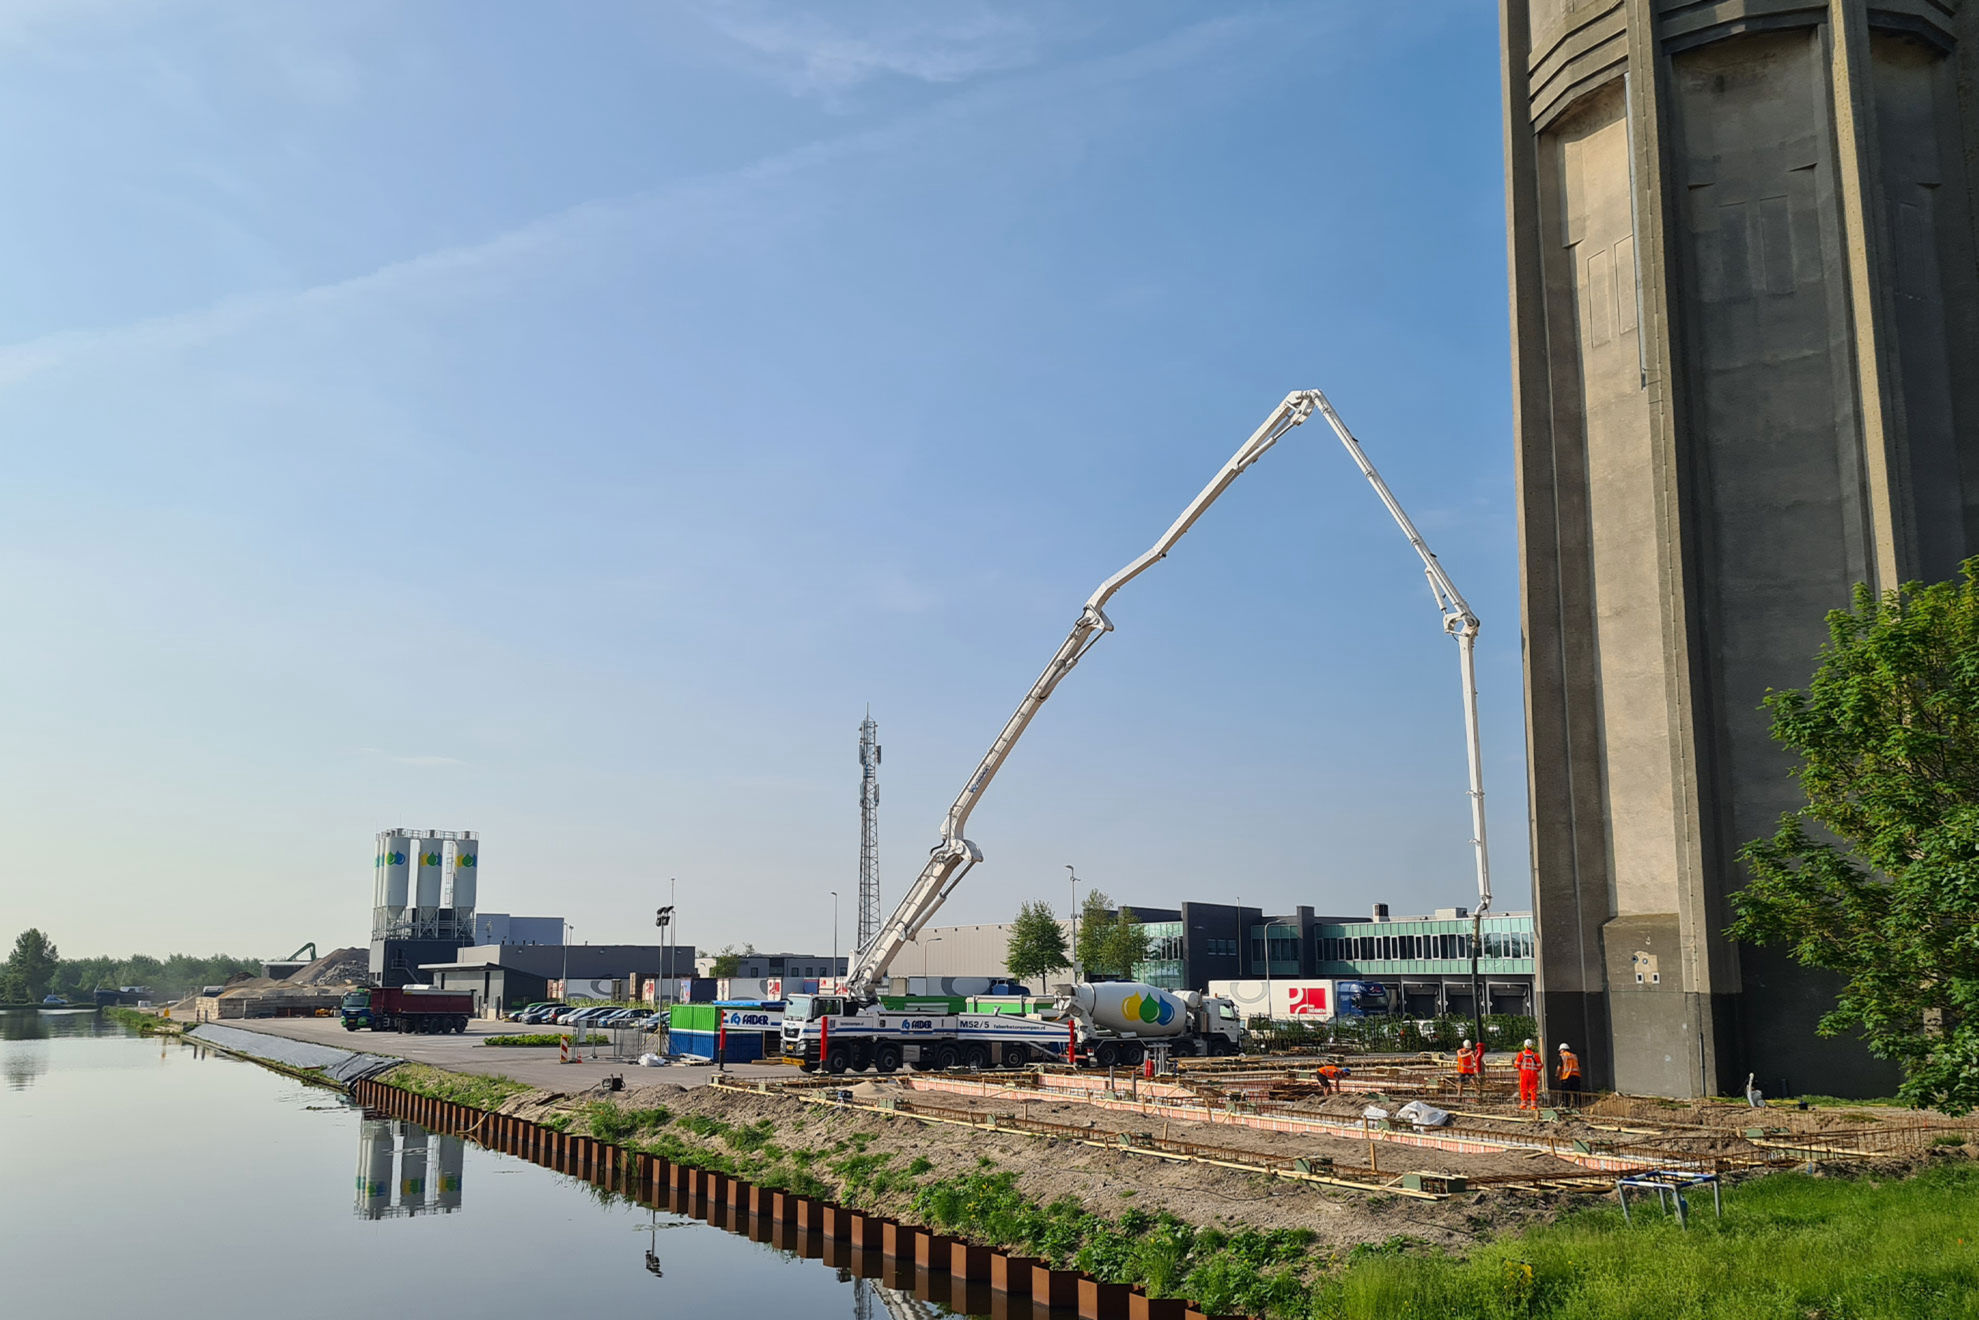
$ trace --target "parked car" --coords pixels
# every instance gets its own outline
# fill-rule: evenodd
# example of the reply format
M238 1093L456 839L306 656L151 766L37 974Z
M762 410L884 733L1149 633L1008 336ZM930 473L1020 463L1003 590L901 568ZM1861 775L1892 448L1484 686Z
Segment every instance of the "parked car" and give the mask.
M58 994L50 994L46 996L42 1002L44 1006L66 1006L69 1002L67 998Z
M567 1006L558 1002L540 1002L525 1008L519 1016L518 1021L530 1024L540 1024L551 1020L558 1015L567 1010Z

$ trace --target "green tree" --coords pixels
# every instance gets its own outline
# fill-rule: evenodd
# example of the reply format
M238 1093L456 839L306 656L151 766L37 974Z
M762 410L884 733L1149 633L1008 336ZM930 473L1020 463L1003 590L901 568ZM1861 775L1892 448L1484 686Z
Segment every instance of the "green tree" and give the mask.
M713 959L711 973L714 978L731 978L739 975L744 959L757 953L753 943L747 943L739 953L732 944L725 946Z
M1023 903L1013 924L1005 964L1006 969L1014 978L1027 983L1069 966L1066 933L1049 904L1041 900Z
M1075 941L1078 968L1086 975L1105 974L1108 965L1107 944L1113 930L1115 911L1112 899L1104 892L1095 888L1088 891L1081 905Z
M18 935L6 965L9 980L23 1001L39 1000L47 994L60 962L56 946L38 928L29 928Z
M1837 1006L1821 1022L1825 1035L1858 1030L1873 1053L1904 1065L1903 1100L1961 1114L1979 1106L1979 557L1962 565L1962 579L1926 587L1915 583L1881 598L1858 586L1852 609L1828 615L1829 638L1808 688L1768 693L1773 736L1801 758L1794 774L1808 805L1784 816L1774 836L1749 843L1740 853L1753 878L1733 899L1735 939L1787 947L1799 963L1838 972L1844 984Z
M1131 908L1123 907L1113 919L1103 946L1104 970L1120 977L1131 978L1137 965L1149 960L1153 941Z

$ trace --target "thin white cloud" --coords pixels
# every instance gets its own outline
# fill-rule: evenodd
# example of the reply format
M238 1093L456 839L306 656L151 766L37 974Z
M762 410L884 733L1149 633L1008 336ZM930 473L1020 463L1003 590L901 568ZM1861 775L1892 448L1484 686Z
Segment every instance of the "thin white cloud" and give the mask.
M1026 67L1038 61L1043 41L1035 25L1022 15L980 4L883 3L829 9L797 9L749 0L718 0L697 7L708 26L761 58L793 92L833 97L876 78L890 75L933 84L959 83L984 75Z
M963 92L894 122L772 154L749 164L642 194L585 201L480 241L418 254L352 277L306 288L241 295L201 308L111 327L56 332L0 347L0 390L86 357L144 351L185 351L297 312L447 285L451 279L473 280L559 252L601 251L610 232L636 233L648 241L710 217L731 224L777 211L749 204L762 189L796 176L819 174L849 158L898 150L942 128L1017 104L1028 105L1135 81L1190 65L1257 36L1261 16L1209 20L1115 55Z

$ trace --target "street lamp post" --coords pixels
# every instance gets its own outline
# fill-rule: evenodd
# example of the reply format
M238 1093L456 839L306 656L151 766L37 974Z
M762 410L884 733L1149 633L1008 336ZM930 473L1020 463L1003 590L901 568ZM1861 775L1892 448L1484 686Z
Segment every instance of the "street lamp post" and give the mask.
M833 901L832 954L829 966L831 975L834 980L838 979L839 975L836 968L838 941L839 899L838 891L833 890L830 894Z
M568 957L571 934L574 930L574 925L566 921L563 925L564 934L563 955L563 970L562 974L563 988L566 1004L571 997L568 976Z
M1069 915L1072 945L1072 967L1074 983L1078 984L1082 980L1078 946L1078 914L1077 885L1079 881L1074 867L1068 863L1065 867L1070 875L1071 905Z
M941 941L944 937L938 936L933 936L922 942L923 952L923 966L924 994L929 993L926 989L925 984L928 978L928 950L932 943Z

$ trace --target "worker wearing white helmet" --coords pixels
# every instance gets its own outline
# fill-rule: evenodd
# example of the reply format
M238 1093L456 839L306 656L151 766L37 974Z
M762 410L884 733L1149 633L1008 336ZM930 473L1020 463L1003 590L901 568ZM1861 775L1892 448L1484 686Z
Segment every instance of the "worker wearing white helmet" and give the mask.
M1481 1046L1475 1046L1465 1037L1457 1052L1457 1092L1462 1096L1467 1081L1472 1084L1478 1096L1482 1099L1482 1067L1484 1051Z
M1583 1090L1583 1082L1579 1060L1567 1043L1563 1042L1558 1046L1557 1089L1577 1097Z
M1537 1109L1540 1083L1544 1070L1544 1062L1532 1039L1528 1037L1514 1060L1519 1086L1519 1108L1524 1109Z

